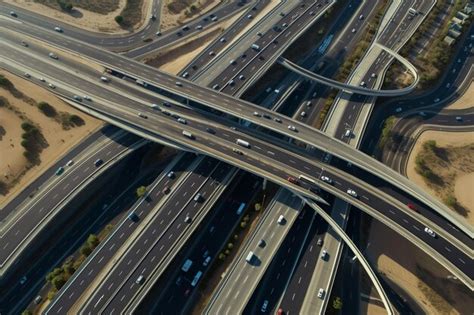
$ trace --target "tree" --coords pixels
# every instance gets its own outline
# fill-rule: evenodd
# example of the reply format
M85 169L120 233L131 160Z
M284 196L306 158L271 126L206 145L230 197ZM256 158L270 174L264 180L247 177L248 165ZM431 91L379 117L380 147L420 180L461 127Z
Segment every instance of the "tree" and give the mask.
M22 315L33 315L33 313L29 310L28 309L24 310L21 314Z
M116 23L118 24L122 24L124 19L123 16L119 15L120 16L116 16L115 19Z
M255 203L254 208L255 211L257 212L261 210L262 205L259 203Z
M227 256L223 253L220 253L218 257L220 260L224 260L226 257Z
M136 194L138 198L143 197L146 193L146 188L145 186L141 186L137 188L136 193Z
M234 244L230 242L227 244L227 247L230 251L234 246Z
M53 279L54 278L59 275L62 274L62 269L60 268L54 268L51 272L47 274L46 279L47 282L51 282Z
M57 275L59 276L54 277L51 282L54 287L55 288L59 291L66 282L63 276L61 275Z
M335 297L333 301L332 305L335 310L339 310L342 309L343 303L340 297Z
M243 221L240 223L240 227L243 229L246 227L247 223L248 222Z
M233 237L234 239L235 240L236 240L240 237L236 234L235 233Z
M87 245L83 245L80 249L80 253L84 256L86 257L90 255L92 251L92 249Z
M93 234L90 234L87 240L87 244L88 244L90 248L95 248L99 243L100 242L97 236Z

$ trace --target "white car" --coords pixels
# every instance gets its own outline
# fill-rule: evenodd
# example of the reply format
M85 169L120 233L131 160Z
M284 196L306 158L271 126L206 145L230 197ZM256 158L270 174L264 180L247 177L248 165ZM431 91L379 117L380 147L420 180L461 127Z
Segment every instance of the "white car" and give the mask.
M86 95L84 95L83 98L88 101L92 101L91 97L90 97Z
M55 89L56 86L54 84L50 83L48 85L51 89Z
M69 160L66 164L66 166L70 167L71 166L75 163L74 162L73 160Z
M27 279L26 275L25 277L24 275L20 280L20 284L22 285L26 283Z
M261 308L261 312L264 313L267 311L268 303L269 303L268 300L264 300L264 301Z
M329 177L325 176L321 176L321 180L329 184L333 183L332 182L332 181Z
M62 28L58 27L56 27L53 29L57 32L63 33L61 32L63 32Z
M327 250L324 249L321 253L321 259L325 260L327 256Z
M318 298L324 299L323 298L325 292L323 288L320 288L318 291L318 295L317 293Z
M353 197L357 198L358 195L357 194L354 190L350 189L347 189L347 194L351 195Z
M289 124L288 129L292 131L296 131L296 127L292 125L290 125Z
M306 115L307 115L305 111L302 111L300 114L301 117L306 117Z
M41 77L38 79L42 82L46 82L46 80L42 77Z
M400 113L402 111L402 107L397 107L399 108L396 108L395 112L398 113Z
M25 72L24 75L26 78L30 78L31 76L29 73Z
M353 33L357 32L356 31L356 29L354 28L350 31Z
M436 238L436 233L434 231L427 227L425 227L424 229L424 233L425 232L429 235L434 238Z
M253 111L253 116L259 117L261 115L259 113L255 111L254 113Z

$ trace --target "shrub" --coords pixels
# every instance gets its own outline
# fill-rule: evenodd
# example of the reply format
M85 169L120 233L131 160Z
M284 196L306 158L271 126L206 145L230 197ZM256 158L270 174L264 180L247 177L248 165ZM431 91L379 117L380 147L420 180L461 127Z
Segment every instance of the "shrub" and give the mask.
M87 240L87 245L88 243L89 247L94 248L98 245L100 241L99 240L97 236L93 234L90 234Z
M87 257L92 253L92 249L88 246L87 245L83 245L80 249L80 253L84 256Z
M43 102L38 103L38 107L40 111L44 113L45 115L49 117L53 117L57 116L57 112L55 108L48 103L43 101Z
M136 189L136 194L138 198L142 197L146 194L146 190L147 191L145 186L141 186Z
M122 24L124 19L123 16L119 15L115 17L115 22L120 25L121 24Z

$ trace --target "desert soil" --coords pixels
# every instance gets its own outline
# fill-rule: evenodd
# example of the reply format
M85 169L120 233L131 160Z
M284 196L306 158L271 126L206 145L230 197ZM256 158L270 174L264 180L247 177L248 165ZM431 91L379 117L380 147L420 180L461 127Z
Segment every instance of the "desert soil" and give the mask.
M469 87L463 95L457 100L451 104L446 107L446 109L461 109L472 108L474 105L473 106L474 92L474 85L472 82Z
M436 314L472 314L472 306L474 302L474 297L468 288L456 281L446 279L449 274L444 268L413 244L379 222L373 219L369 234L369 240L370 244L366 251L369 260L385 280L393 284L392 288L402 297L408 300L415 313ZM379 314L378 310L373 314Z
M2 180L9 182L18 177L16 183L9 191L7 195L0 195L0 207L5 204L49 167L72 147L103 125L101 121L87 115L71 107L46 90L26 80L2 71L0 73L10 80L16 88L37 102L46 101L59 112L66 112L80 116L86 123L82 126L64 130L59 123L40 112L38 108L12 96L8 91L0 88L0 96L7 98L11 105L20 111L27 118L38 125L49 146L43 150L40 156L40 164L27 169L28 162L23 155L24 149L20 144L23 131L20 127L22 120L10 110L4 108L0 108L0 125L4 130L0 139L0 150L1 154L0 165L0 175Z
M36 13L40 14L83 29L91 31L113 34L124 34L129 33L128 31L123 29L115 22L114 18L121 13L126 4L126 0L120 0L119 8L107 14L101 14L89 11L79 8L73 8L79 13L73 14L68 14L38 3L36 3L31 0L2 0L8 3L13 4ZM148 15L144 14L142 16L142 21L135 26L135 30L143 25ZM152 0L143 0L144 8L150 8Z
M407 174L408 178L426 191L442 201L439 194L426 183L422 176L417 173L415 169L415 161L416 157L422 149L422 144L429 140L435 140L438 147L442 147L445 148L449 146L458 147L462 147L474 143L474 132L449 132L433 131L429 130L422 133L418 139L410 155L407 165ZM474 206L472 192L472 187L474 187L474 172L464 173L457 171L457 175L454 184L454 194L457 199L468 211L466 219L469 223L474 225ZM451 174L456 171L454 168L450 167L448 169L436 170L443 173Z
M176 14L170 11L167 6L170 2L174 2L177 0L165 0L162 8L161 19L160 30L165 31L177 26L182 25L195 18L199 15L203 15L207 12L211 10L223 1L221 0L196 0L192 3L198 8L198 14L188 17L183 13L186 11L181 11L180 13Z

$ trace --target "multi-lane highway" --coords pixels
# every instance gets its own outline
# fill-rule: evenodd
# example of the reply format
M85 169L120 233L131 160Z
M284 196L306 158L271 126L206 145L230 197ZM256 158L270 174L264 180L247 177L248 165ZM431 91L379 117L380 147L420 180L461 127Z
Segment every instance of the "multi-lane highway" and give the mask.
M268 147L268 143L260 143L262 144L255 148L258 150L262 150L268 158L269 154L270 156L272 155L267 152L269 151L275 154L275 150L279 150L273 147L269 148ZM292 155L294 154L289 154L293 157L291 159L288 155L286 158L282 157L274 156L271 158L276 159L276 163L281 164L281 161L286 161L298 159L299 158ZM348 182L345 182L344 186L343 184L342 194L344 198L353 203L357 201L356 200L350 199L349 200L344 191L353 186L353 184L349 184ZM285 174L281 174L283 175L278 176L280 183L282 182L285 183L285 180L281 180L284 179L289 175ZM274 170L276 171L271 173L273 173L271 177L275 180L275 172L277 172L281 173L281 169L277 169L279 170ZM304 170L304 167L302 170L294 172L297 174L301 173L299 174L308 172ZM237 164L235 165L243 166L241 159L239 162L233 162ZM321 173L321 169L318 170L311 174L317 174ZM157 128L155 124L154 127L150 126L151 127L145 127L149 129L147 130L152 130L153 128ZM247 154L242 156L240 157L247 160L248 155ZM226 129L226 133L234 133L234 131ZM82 84L88 84L86 83L74 83L74 85L78 86ZM236 155L232 153L228 153L231 157L235 157ZM254 139L246 138L247 140L255 142L255 140ZM91 91L94 89L92 84L88 83L91 87ZM253 154L255 150L250 150L249 153ZM230 151L226 151L228 152L231 151L233 147L226 149ZM181 136L178 135L177 137L175 136L171 137L174 139ZM360 174L359 176L361 177L367 175L365 174ZM255 172L257 171L253 168L252 167L251 171ZM234 139L238 139L239 135L236 135ZM195 144L196 140L199 140L197 139L192 141L193 144ZM144 121L145 120L141 119L139 121L140 123ZM208 132L204 131L204 135L208 134ZM370 183L370 176L366 176L369 180ZM102 95L104 91L102 88L101 93ZM148 120L146 121L151 121L151 116ZM116 99L116 97L112 97L111 99ZM130 103L130 100L127 100L127 103ZM205 126L202 126L202 129L205 129ZM221 136L218 132L215 136L217 135ZM363 198L359 199L365 201L365 199ZM408 198L406 203L410 202ZM227 146L231 145L227 142ZM136 105L139 106L143 107L143 105ZM153 111L149 110L150 114L151 113ZM400 222L400 219L395 221ZM463 262L464 261L467 261L465 260L461 258ZM407 198L405 196L402 200ZM354 179L355 183L356 182L358 181ZM298 165L302 165L299 162ZM329 165L328 168L332 168ZM377 183L378 186L381 183ZM360 202L358 205L361 206ZM161 128L164 126L162 124ZM428 241L430 242L431 241L432 243L432 240ZM227 141L230 139L226 139ZM265 147L267 147L266 149L265 151ZM412 219L410 215L409 217ZM205 152L209 153L208 151ZM403 215L407 216L406 214ZM377 180L376 177L375 180ZM372 180L374 179L373 177ZM300 187L302 186L297 186Z

